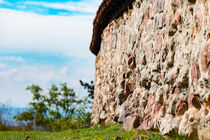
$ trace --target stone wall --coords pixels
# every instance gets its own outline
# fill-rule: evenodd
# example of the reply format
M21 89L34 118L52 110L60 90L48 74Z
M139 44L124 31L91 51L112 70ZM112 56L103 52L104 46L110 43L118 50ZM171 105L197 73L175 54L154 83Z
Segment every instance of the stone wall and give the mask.
M123 127L127 130L134 128L159 130L162 135L167 134L176 129L180 134L197 136L201 139L210 139L210 0L136 0L133 4L132 9L123 13L120 17L111 21L103 31L100 50L96 58L95 88L92 121L93 124L123 123Z

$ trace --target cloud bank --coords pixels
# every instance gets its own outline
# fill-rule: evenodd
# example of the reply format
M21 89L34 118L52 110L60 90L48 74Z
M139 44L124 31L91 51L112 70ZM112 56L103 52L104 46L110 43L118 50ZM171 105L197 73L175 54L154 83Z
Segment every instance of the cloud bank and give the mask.
M74 88L82 96L84 92L79 84L79 79L87 82L94 79L94 62L95 56L89 52L89 48L92 32L92 23L97 7L101 0L86 0L66 2L47 1L33 0L35 1L16 0L12 1L0 0L0 49L1 47L0 56L0 88L3 90L0 90L0 102L6 102L9 98L14 106L26 106L31 99L31 95L26 92L25 89L28 85L34 84L38 84L45 89L49 88L52 83L59 84L63 82L67 82L69 86Z
M0 20L1 18L0 27L0 45L2 49L9 49L27 51L49 51L66 52L66 54L70 54L77 57L85 57L90 56L88 48L91 37L92 28L92 24L93 16L70 16L66 17L60 16L47 16L39 15L17 11L5 9L0 9Z

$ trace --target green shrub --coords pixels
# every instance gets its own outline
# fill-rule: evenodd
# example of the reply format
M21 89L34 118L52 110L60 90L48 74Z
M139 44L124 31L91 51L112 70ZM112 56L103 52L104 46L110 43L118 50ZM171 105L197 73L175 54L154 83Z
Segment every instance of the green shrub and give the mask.
M32 93L33 97L33 101L29 103L31 109L13 117L18 121L27 123L27 126L36 129L53 130L58 131L68 129L83 128L88 127L92 124L90 124L91 120L91 113L88 111L91 105L90 97L82 98L84 99L79 99L76 95L73 89L69 88L68 88L66 83L62 84L60 88L54 85L53 84L47 93L47 95L42 94L43 90L37 85L32 85L27 87L26 90L28 90Z

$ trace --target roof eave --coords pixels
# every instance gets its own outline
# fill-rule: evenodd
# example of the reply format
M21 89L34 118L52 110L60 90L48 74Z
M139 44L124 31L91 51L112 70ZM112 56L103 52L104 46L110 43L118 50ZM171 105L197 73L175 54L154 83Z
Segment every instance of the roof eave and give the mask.
M110 22L115 19L122 15L130 6L134 0L103 0L98 10L95 18L93 24L93 29L92 40L90 45L90 49L93 54L97 55L100 49L101 39L101 35L103 32L103 31Z

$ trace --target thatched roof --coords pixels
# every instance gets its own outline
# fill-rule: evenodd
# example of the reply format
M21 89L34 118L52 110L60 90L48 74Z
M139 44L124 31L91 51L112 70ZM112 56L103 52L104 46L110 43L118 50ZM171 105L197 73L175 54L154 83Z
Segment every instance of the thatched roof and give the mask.
M91 52L97 55L100 49L101 39L101 35L106 26L114 19L122 15L124 11L126 11L130 5L131 5L134 0L103 0L97 12L97 14L94 20L93 25L93 31L92 40L90 46L90 47Z

